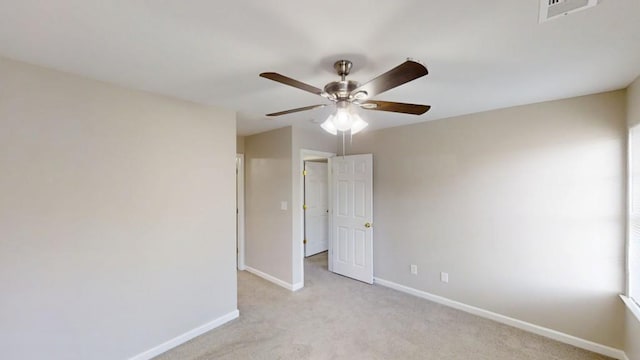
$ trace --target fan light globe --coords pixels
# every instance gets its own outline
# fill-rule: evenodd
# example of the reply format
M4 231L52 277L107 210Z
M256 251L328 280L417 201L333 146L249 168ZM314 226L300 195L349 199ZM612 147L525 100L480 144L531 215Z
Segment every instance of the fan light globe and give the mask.
M333 122L336 129L340 131L347 131L351 128L352 122L351 116L348 112L339 110L334 117Z
M359 132L368 126L368 123L363 120L358 114L354 114L353 117L353 123L351 127L351 134L353 135Z
M351 127L353 122L352 115L350 110L349 103L345 101L339 101L336 105L336 112L334 116L333 121L336 129L340 131L348 131Z
M366 122L360 117L355 108L349 101L341 101L336 104L336 111L328 117L326 121L321 124L321 128L333 135L337 135L338 132L349 132L353 135L359 132L368 126L368 123Z
M330 115L326 121L321 124L321 128L329 133L333 135L337 135L337 130L334 124L333 120L334 116L332 115Z

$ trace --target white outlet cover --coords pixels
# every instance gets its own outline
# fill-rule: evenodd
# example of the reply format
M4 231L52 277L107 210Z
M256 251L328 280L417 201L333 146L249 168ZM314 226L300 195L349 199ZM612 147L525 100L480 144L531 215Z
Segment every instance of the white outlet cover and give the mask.
M281 201L280 206L281 210L287 210L288 206L288 205L287 201Z

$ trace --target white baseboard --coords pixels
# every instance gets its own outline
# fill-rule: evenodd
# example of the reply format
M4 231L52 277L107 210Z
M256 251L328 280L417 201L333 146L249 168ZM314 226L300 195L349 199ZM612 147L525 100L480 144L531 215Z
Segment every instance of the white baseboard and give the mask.
M292 288L292 292L293 290L294 292L299 290L303 288L304 287L304 283L302 282L298 282L300 283L293 284Z
M630 298L624 295L620 295L621 300L622 299L626 306L629 311L635 316L638 321L640 321L640 306L637 304Z
M542 336L567 344L619 360L628 360L624 351L583 339L554 330L502 315L486 310L472 306L443 297L402 285L386 280L378 278L374 278L374 283L383 286L409 294L469 313L501 323Z
M198 336L239 317L239 310L235 310L231 312L203 325L189 331L170 340L144 352L130 358L129 360L148 360L184 343Z
M303 287L303 283L299 283L293 284L286 282L271 275L265 273L261 271L245 265L245 270L253 274L273 283L286 289L292 291L297 291Z

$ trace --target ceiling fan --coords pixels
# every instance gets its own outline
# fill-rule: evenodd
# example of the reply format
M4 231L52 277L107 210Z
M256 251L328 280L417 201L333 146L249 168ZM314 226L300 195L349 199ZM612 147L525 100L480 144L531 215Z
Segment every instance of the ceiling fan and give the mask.
M318 95L330 100L333 104L319 104L272 113L265 115L270 117L283 115L320 108L331 105L335 105L335 110L321 126L325 130L335 135L339 131L354 134L365 128L368 124L358 115L357 109L374 110L419 115L423 114L429 110L430 106L424 105L372 100L370 98L428 74L426 67L418 62L408 59L407 61L362 85L355 81L346 79L352 67L352 62L348 60L340 60L334 63L334 68L342 80L331 82L325 85L323 90L280 74L273 72L264 72L259 76Z

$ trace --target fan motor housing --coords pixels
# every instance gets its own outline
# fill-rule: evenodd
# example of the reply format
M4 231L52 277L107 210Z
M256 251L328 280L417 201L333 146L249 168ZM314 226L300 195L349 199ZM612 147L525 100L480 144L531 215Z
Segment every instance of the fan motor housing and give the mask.
M342 81L337 81L328 83L324 88L324 91L328 94L335 96L336 99L348 99L352 91L359 87L359 83L357 81L347 80Z

